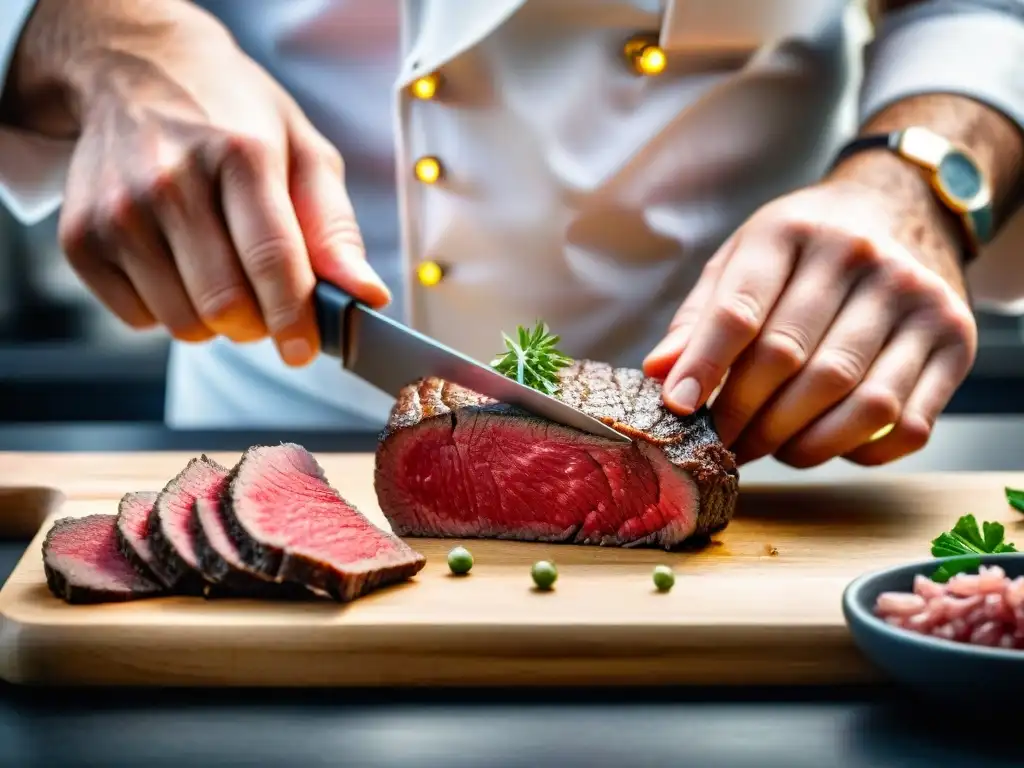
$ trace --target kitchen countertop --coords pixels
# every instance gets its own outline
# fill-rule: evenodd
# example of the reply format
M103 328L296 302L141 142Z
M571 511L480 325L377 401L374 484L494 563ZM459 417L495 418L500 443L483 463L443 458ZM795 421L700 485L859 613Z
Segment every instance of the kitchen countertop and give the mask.
M23 689L0 684L0 766L123 766L236 765L240 766L329 765L469 768L479 766L711 766L867 768L877 766L1019 766L1024 740L1018 722L991 717L966 723L953 694L941 702L920 702L893 688L776 690L650 690L598 692L422 691L140 691ZM315 451L369 450L374 446L374 434L337 436L326 433L175 433L157 425L57 425L0 426L0 451L241 450L251 444L295 440ZM1024 417L949 417L942 419L928 448L911 458L875 472L1021 469L1024 464ZM803 474L764 460L741 470L746 481L805 479L810 482L867 471L838 461ZM24 550L24 542L0 542L0 576L5 579Z

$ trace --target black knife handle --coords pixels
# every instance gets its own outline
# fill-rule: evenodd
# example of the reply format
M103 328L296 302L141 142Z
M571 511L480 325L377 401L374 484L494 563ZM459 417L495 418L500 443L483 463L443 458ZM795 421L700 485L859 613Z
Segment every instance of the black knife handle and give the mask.
M349 323L349 310L355 302L354 298L336 286L323 281L317 281L314 292L314 303L318 330L320 337L322 351L345 362L347 332Z

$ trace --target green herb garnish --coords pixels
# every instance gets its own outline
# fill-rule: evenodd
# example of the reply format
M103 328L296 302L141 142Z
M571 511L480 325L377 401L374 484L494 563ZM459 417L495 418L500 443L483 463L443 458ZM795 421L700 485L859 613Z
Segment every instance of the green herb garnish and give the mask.
M559 385L558 370L572 363L572 359L555 348L561 337L550 334L546 325L539 321L532 332L522 326L518 326L516 340L503 333L503 337L507 351L494 359L490 365L500 373L525 385L552 396L557 392Z
M934 581L944 583L954 575L980 566L980 554L995 554L1018 551L1014 544L1005 541L1005 530L1002 524L995 522L983 522L980 531L974 515L968 514L960 518L950 531L942 533L931 542L931 554L938 558L962 556L938 567L931 577Z
M1005 487L1004 490L1007 502L1017 511L1024 512L1024 490L1013 489L1009 487Z

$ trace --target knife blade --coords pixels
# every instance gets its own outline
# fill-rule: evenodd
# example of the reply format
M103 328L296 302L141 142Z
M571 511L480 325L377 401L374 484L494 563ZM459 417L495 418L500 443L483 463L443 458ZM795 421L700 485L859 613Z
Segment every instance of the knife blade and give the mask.
M425 377L437 377L550 420L604 438L621 442L631 442L630 438L597 419L555 398L518 382L477 361L366 306L332 284L319 280L313 293L322 352L340 360L344 368L392 397L397 397L401 389L412 382Z

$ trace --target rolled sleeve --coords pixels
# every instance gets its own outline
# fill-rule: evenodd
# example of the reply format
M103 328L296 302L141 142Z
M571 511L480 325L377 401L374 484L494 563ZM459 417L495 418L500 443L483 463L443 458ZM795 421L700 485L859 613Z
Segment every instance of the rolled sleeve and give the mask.
M874 42L868 47L868 62L861 99L862 120L866 121L891 104L908 97L930 93L953 93L976 99L1000 111L1024 128L1024 0L933 0L887 15Z
M18 220L27 225L35 224L53 212L61 204L64 182L74 143L67 141L53 141L6 126L0 126L0 199ZM11 60L25 24L35 5L37 0L0 0L0 83L6 83Z

